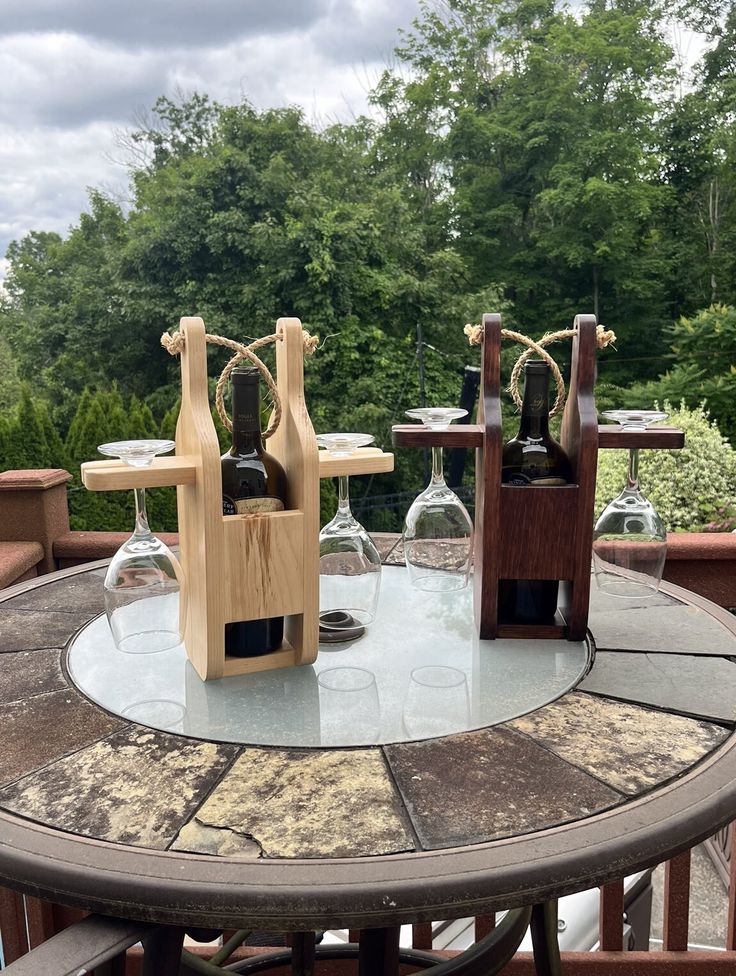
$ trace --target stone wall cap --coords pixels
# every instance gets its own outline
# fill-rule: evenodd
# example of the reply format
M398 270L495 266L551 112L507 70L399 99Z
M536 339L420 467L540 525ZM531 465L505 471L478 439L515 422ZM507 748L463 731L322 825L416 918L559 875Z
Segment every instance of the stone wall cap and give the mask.
M64 469L24 469L22 470L10 470L0 473L0 491L27 490L46 490L71 480L73 476Z
M667 537L667 558L675 560L736 560L736 533L726 532L700 532L696 533L669 533Z
M58 559L67 559L92 560L112 557L121 545L130 538L131 532L85 531L70 531L55 539L53 546L54 556ZM178 546L179 542L178 533L156 532L156 537L169 546Z

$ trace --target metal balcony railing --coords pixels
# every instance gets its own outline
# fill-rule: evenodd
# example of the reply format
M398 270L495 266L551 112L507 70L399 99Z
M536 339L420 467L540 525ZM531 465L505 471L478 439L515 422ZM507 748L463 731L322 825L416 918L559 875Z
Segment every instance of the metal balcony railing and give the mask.
M688 950L691 851L685 851L664 865L663 951L624 951L624 881L608 884L600 889L599 947L596 951L562 952L562 972L568 976L732 976L736 971L736 843L731 839L729 891L725 949L719 950ZM85 913L18 894L7 889L0 889L0 933L2 937L3 968L23 958L25 954L72 926L79 925ZM94 921L89 919L80 930L81 942L69 931L65 943L59 942L60 951L68 944L74 947L74 967L92 969L103 961L109 966L112 953L118 954L112 970L120 976L136 976L141 970L141 948L130 947L138 923L110 924L109 920ZM503 972L509 976L536 976L531 953L519 951ZM412 926L413 948L432 950L432 927L429 922ZM55 953L45 950L42 969L47 976L57 976L66 971L63 950L54 965ZM492 918L480 917L475 920L475 938L482 938L495 923ZM354 963L333 963L328 966L331 976L353 973ZM228 958L229 963L266 950L252 947L239 948ZM205 959L212 957L217 950L211 946L188 948L190 952ZM163 930L151 926L143 926L139 937L145 941ZM24 960L17 968L19 973L35 971ZM453 952L439 951L438 959L452 957ZM89 959L81 959L85 945L89 945ZM356 940L358 933L351 931L350 940Z

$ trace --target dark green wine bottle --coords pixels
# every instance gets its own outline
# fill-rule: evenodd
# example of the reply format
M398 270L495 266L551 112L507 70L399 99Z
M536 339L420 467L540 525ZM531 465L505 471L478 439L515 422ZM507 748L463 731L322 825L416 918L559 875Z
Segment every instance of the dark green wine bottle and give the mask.
M221 457L221 465L224 515L255 514L280 511L285 509L287 486L284 468L263 446L260 418L259 370L255 368L242 367L232 370L232 448ZM256 656L276 650L283 642L284 617L228 623L225 627L225 654L233 656ZM242 585L247 586L249 581L243 578Z
M519 433L504 446L502 458L502 483L516 486L562 486L572 481L572 471L569 459L561 445L549 433L549 389L550 369L546 361L530 360L524 365L525 381ZM557 606L558 580L501 580L499 584L499 621L503 623L548 624L553 622ZM540 534L540 547L545 544Z

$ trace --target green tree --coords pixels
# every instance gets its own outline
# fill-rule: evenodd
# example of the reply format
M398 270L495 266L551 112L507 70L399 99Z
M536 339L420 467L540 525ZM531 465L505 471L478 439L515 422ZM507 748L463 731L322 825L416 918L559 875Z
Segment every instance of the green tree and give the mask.
M681 402L695 410L703 400L721 433L736 444L736 309L732 306L714 305L689 318L681 317L668 329L672 366L656 380L634 385L625 395L629 405L652 404L656 401Z

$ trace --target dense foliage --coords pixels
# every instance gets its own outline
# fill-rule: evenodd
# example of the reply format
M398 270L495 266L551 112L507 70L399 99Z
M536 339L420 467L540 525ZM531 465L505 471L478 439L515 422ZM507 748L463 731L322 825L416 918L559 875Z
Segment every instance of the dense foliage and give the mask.
M684 403L674 409L667 401L663 408L668 414L667 425L679 428L685 432L685 448L675 451L640 451L639 479L642 490L660 515L669 531L697 531L705 527L718 528L717 522L730 525L729 517L736 514L733 505L726 504L733 496L733 487L736 482L736 452L722 436L702 405L689 409ZM605 507L625 487L628 451L603 450L599 452L598 475L596 490L596 515L600 514Z
M682 8L637 0L591 0L574 10L552 0L421 0L419 16L371 96L376 116L317 130L296 108L257 112L249 103L222 107L200 93L180 102L158 98L150 125L128 134L132 201L126 210L99 190L66 238L38 229L10 246L6 289L0 301L0 425L5 467L64 463L74 470L106 438L173 430L178 383L177 366L159 346L159 336L185 314L202 315L209 330L240 339L269 333L279 315L297 315L323 345L307 367L307 394L316 429L366 429L387 446L390 426L421 399L457 403L465 364L478 362L462 336L462 325L493 309L533 336L569 324L576 311L592 311L618 335L617 350L600 355L599 400L603 406L668 398L695 406L704 398L726 436L736 437L735 379L736 307L736 15L730 5L703 1ZM671 16L677 13L714 40L690 77L683 72L669 41ZM372 497L417 490L425 474L418 452L400 452L396 473L370 480ZM121 503L71 491L76 527L121 526ZM397 515L385 508L364 515L371 527L396 527ZM159 528L171 526L173 509L161 500ZM216 351L210 355L213 377L225 361Z

